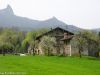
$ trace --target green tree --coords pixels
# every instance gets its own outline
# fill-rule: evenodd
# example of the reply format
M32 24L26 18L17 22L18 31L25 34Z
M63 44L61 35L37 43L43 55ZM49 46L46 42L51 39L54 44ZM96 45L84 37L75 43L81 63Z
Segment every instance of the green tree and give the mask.
M37 32L35 31L33 32L29 32L27 33L25 38L22 43L22 46L25 51L26 53L28 49L30 47L32 47L32 49L34 49L35 41L37 34Z
M0 50L2 50L3 57L4 55L5 57L6 52L8 52L8 50L12 52L12 51L14 47L11 43L0 42L1 43L0 46Z
M87 43L86 38L85 40L82 36L83 34L82 33L84 32L79 32L81 33L76 34L74 40L75 43L77 48L78 48L79 51L78 51L80 59L82 56L82 51L85 49L83 48L87 46Z
M20 33L15 31L11 29L6 28L8 29L3 29L0 33L0 46L1 44L0 51L1 49L4 50L5 50L5 47L3 46L9 47L12 46L14 47L10 47L13 49L11 49L14 54L17 50L16 48L18 48L18 44L20 46L22 40L19 40L23 37L18 34ZM7 45L8 45L9 46L7 46ZM2 47L3 47L3 48L2 49ZM8 48L8 49L9 49L10 48ZM4 51L4 52L5 52L6 51Z
M25 51L28 51L29 48L32 49L33 53L33 55L35 55L35 51L36 43L36 37L40 35L41 34L42 34L48 30L46 29L41 29L37 30L34 30L30 32L27 33L25 37L25 38L22 43L22 47L23 47Z
M98 40L99 38L97 34L98 33L95 33L91 31L85 31L87 30L83 31L76 35L75 38L77 43L77 47L79 50L79 54L81 58L82 54L82 50L83 52L86 48L88 51L88 52L92 50L97 50L97 48L98 48L100 43L99 42Z
M45 51L45 54L49 55L48 56L52 55L52 50L53 50L56 43L56 39L54 37L44 36L40 43L40 46L43 48L41 49Z

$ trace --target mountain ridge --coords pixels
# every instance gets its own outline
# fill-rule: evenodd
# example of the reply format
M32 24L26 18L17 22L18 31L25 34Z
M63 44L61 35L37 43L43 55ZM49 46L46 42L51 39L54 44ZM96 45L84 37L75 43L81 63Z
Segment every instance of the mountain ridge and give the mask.
M61 21L55 17L54 16L51 18L43 21L35 20L24 17L16 16L13 11L13 10L9 4L7 7L7 8L0 10L0 27L9 27L7 28L13 27L17 27L24 30L29 30L29 31L33 29L44 28L49 28L62 27L66 27L69 31L76 32L82 30L82 28L77 27L73 25L69 25L65 23L62 21Z

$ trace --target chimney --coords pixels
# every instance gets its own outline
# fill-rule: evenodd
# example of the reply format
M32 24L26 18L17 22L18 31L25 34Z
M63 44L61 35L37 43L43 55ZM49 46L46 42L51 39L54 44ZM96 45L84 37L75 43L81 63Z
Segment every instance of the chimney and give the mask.
M65 40L68 36L67 33L64 33L64 38Z

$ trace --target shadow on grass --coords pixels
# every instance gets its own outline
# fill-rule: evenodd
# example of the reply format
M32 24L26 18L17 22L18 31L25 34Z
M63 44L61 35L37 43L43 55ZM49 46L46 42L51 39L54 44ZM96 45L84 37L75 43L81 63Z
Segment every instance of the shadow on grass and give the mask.
M87 57L87 59L92 60L100 61L100 57L89 57L91 56Z

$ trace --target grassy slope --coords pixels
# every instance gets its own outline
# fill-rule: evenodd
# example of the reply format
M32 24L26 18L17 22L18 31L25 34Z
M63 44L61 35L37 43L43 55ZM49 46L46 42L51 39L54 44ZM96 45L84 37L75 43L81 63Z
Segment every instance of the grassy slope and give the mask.
M100 75L100 62L99 58L98 60L88 59L90 58L83 58L81 59L77 57L54 57L38 56L28 56L24 57L16 56L4 56L6 57L0 56L0 72L26 72L27 74L28 75Z

